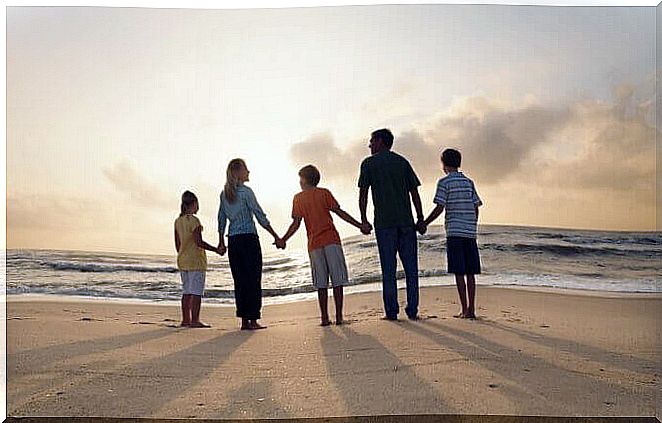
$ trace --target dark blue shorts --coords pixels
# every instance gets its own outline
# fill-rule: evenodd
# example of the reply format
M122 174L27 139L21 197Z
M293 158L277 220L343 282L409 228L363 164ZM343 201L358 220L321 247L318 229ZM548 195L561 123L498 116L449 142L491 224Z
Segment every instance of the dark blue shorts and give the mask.
M459 274L481 274L481 268L479 254L476 239L460 237L448 237L446 248L447 255L448 273Z

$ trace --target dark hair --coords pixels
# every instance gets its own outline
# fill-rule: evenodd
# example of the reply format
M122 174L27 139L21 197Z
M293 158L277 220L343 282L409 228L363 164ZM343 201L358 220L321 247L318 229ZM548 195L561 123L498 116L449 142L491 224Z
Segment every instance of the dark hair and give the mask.
M300 169L298 175L304 178L306 182L312 186L317 186L319 182L321 177L319 171L315 166L311 165L307 165Z
M393 146L394 137L390 130L385 128L372 132L371 137L374 138L380 139L387 148L389 149Z
M447 149L442 152L441 159L444 164L450 167L459 168L461 164L461 154L458 150L454 149Z
M180 216L182 216L187 213L186 212L189 207L194 203L198 201L198 200L195 194L190 191L186 190L182 195L181 200L180 212Z

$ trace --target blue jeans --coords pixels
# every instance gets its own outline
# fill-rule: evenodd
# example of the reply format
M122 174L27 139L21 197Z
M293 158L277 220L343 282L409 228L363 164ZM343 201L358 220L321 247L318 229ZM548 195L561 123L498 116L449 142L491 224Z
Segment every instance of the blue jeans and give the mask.
M396 270L397 266L396 253L398 254L403 266L406 278L407 303L406 314L410 317L417 316L419 299L418 276L417 243L417 238L414 226L380 229L376 229L375 232L379 253L382 275L384 308L387 318L393 318L397 317L399 310L397 295Z

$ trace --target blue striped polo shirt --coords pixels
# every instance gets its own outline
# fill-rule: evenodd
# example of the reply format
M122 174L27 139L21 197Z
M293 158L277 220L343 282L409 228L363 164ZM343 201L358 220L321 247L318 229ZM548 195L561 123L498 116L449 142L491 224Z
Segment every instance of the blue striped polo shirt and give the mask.
M465 176L462 172L451 172L446 176L438 181L436 195L435 193L434 203L445 207L445 228L447 237L455 237L476 238L477 222L475 207L483 205L476 191L473 181Z
M222 237L229 219L230 223L228 231L229 236L244 234L257 234L256 226L253 220L253 215L257 219L261 226L265 227L270 224L264 212L257 201L255 195L250 187L240 184L236 190L236 198L234 203L230 203L222 192L220 196L220 204L218 214L218 230Z

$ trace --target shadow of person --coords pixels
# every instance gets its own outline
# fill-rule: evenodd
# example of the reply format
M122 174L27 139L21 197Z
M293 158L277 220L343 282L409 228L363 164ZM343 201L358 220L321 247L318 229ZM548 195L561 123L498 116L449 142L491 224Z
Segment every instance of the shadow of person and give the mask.
M616 367L628 371L636 372L644 374L648 374L656 369L659 364L653 361L642 358L607 350L601 348L580 343L572 340L564 339L545 334L540 334L521 328L505 325L491 320L489 321L476 321L480 324L517 335L524 340L542 345L547 347L569 352L583 357L591 361L598 362L610 367Z
M189 389L199 383L217 368L252 335L249 331L226 333L192 345L186 348L153 358L146 361L117 366L107 369L97 369L84 371L84 376L65 388L55 404L52 398L41 396L36 396L11 414L32 414L94 416L137 417L151 416L173 399L186 393Z
M328 376L344 400L347 415L404 414L437 413L451 413L449 406L445 404L439 392L431 385L416 374L411 366L403 362L376 339L369 335L361 334L346 326L325 329L321 341Z
M53 345L7 354L8 368L8 377L12 379L31 374L54 363L58 363L76 357L100 353L127 347L174 334L177 330L161 328L161 329L150 330L98 339L88 339L80 341Z
M402 324L403 329L423 336L455 353L467 358L468 362L484 368L501 378L506 383L498 383L496 387L522 406L520 413L550 414L550 410L563 410L572 414L593 414L606 411L615 412L613 405L617 405L620 414L644 415L651 411L646 409L646 400L642 400L642 394L649 398L653 398L653 387L636 387L626 381L606 380L598 375L577 371L573 369L559 366L541 357L512 348L474 333L465 331L439 322L427 322L423 324ZM479 381L486 385L490 381ZM606 410L605 406L613 407Z

